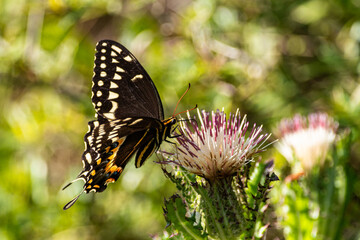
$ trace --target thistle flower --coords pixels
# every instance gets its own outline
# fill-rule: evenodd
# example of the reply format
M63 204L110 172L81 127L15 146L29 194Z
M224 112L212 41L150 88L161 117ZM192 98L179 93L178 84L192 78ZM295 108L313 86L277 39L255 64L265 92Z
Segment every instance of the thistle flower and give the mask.
M316 113L310 114L307 118L297 114L293 119L285 119L281 121L278 128L280 133L280 140L276 146L279 151L289 162L294 164L294 157L300 161L303 170L308 171L316 165L323 165L326 155L331 144L335 141L338 124L330 117L325 113Z
M205 223L205 231L211 238L220 239L227 239L250 238L256 235L255 231L260 237L267 225L262 223L263 215L262 207L266 205L267 193L271 189L270 183L278 178L270 174L273 164L262 163L258 162L251 168L255 155L265 150L270 145L267 141L271 135L266 133L262 133L262 126L253 125L252 129L248 132L249 124L245 117L241 117L238 109L235 114L229 114L228 119L224 112L219 110L210 113L198 110L197 115L191 118L189 112L185 121L180 121L179 136L175 139L178 143L173 153L165 153L166 162L183 167L184 171L179 171L175 168L176 175L166 174L177 186L181 193L182 202L187 206L183 209L189 209L188 215L192 216L195 212L202 216L200 221ZM166 210L165 214L183 233L183 223L178 223L178 217L172 217L172 212L182 208L169 200L166 204ZM196 204L192 203L195 198L201 200ZM199 223L192 223L187 226L199 226ZM181 215L182 211L178 210L177 216ZM192 174L199 176L194 178Z
M250 124L246 120L246 115L242 119L238 109L235 114L230 114L228 120L225 113L221 111L212 112L211 115L207 112L198 110L198 122L200 122L200 126L192 119L188 113L188 121L180 121L180 135L177 139L179 146L177 146L177 155L172 161L181 166L190 172L203 177L209 180L230 176L237 172L247 163L252 160L255 154L264 151L266 147L271 144L264 145L270 136L270 134L262 134L262 126L256 127L256 123L247 137L246 134Z

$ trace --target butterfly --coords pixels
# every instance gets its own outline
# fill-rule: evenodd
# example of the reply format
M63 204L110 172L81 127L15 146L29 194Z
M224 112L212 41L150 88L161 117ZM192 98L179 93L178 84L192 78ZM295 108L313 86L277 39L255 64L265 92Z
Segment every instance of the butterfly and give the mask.
M122 45L112 40L102 40L96 44L96 49L92 90L92 102L96 112L95 116L97 120L88 122L89 131L84 135L85 149L82 157L83 169L75 180L66 185L63 190L77 180L83 179L85 183L81 193L64 206L64 210L70 208L77 200L83 192L101 192L105 190L108 184L116 181L133 155L135 155L135 167L140 167L160 146L163 141L170 137L174 126L177 121L174 114L170 118L164 119L163 107L157 90L152 80L133 54Z

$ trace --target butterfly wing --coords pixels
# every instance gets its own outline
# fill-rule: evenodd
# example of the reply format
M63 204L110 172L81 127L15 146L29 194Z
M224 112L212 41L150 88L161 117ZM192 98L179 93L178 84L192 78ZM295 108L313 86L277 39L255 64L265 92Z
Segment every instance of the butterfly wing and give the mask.
M133 155L137 152L136 160L136 167L141 166L148 157L157 149L160 144L157 139L159 135L156 125L161 124L158 120L143 118L127 118L110 122L102 123L98 121L93 121L89 122L89 130L84 138L85 144L85 149L82 158L84 168L77 178L63 188L64 189L77 180L84 180L85 184L80 194L67 204L65 205L64 210L70 208L84 191L88 193L92 191L97 192L101 192L105 190L108 184L116 181L124 169L127 163Z
M97 43L96 49L93 81L92 94L92 101L97 114L105 119L112 120L131 117L148 117L162 120L164 117L162 104L159 95L155 86L148 74L134 56L123 46L115 41L107 40L103 40Z
M152 81L149 76L134 56L124 47L118 43L110 40L101 40L96 47L95 62L92 91L92 102L96 111L97 120L89 122L89 130L84 137L85 145L85 150L82 156L84 168L75 180L68 184L63 189L67 187L73 182L81 179L85 181L84 187L79 195L65 205L64 209L71 207L83 192L87 193L91 191L100 192L106 189L108 183L116 181L125 167L131 156L137 152L136 159L136 167L141 166L148 157L159 147L163 136L163 109L159 95Z

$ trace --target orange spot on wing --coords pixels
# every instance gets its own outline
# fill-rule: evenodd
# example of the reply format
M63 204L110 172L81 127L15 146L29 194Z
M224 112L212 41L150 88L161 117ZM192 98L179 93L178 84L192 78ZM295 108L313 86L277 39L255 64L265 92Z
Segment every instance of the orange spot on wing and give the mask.
M115 164L114 167L113 165L110 169L111 174L112 173L116 171L119 172L121 168L116 166Z
M90 174L93 176L97 173L96 172L94 169Z
M106 183L106 184L115 182L115 179L111 178L107 179L105 183Z
M99 185L95 185L92 187L96 188L100 188L100 186Z
M90 179L88 182L88 184L91 184L93 181L93 179Z
M121 138L118 140L119 146L122 145L122 144L125 140L127 138L124 137L122 138Z
M102 159L100 158L101 159L97 160L97 165L99 165L101 163Z

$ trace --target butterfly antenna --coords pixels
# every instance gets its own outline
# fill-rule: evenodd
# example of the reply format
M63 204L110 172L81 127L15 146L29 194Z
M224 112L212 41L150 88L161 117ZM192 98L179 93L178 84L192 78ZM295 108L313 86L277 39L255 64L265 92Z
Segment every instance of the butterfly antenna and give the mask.
M180 98L177 103L174 111L172 116L174 117L175 116L179 114L174 115L176 114L175 113L179 104L182 99L186 94L189 90L191 86L189 82L189 84L187 89Z
M194 108L187 110L185 110L174 115L172 116L174 117L185 112L191 111L196 109L198 107L196 103L196 106Z

